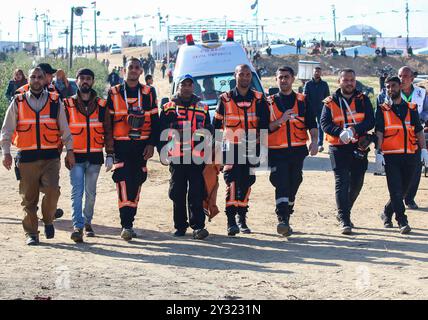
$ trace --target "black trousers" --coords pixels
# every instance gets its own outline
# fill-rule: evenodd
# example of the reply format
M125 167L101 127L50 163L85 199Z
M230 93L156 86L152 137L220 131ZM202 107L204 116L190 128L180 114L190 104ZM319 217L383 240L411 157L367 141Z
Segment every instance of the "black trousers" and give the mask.
M422 161L420 161L421 157L421 151L420 148L416 154L417 159L416 160L416 166L413 178L412 179L406 195L405 193L405 203L408 204L413 201L414 201L420 184L422 172Z
M238 164L236 165L229 165L225 166L224 171L224 179L226 183L227 187L226 194L226 213L228 217L234 216L237 214L243 216L247 214L249 207L249 199L251 192L251 187L256 181L256 176L251 173L253 166L244 164Z
M278 161L271 161L270 164L271 170L270 181L275 188L276 214L280 217L288 216L292 214L298 190L303 180L303 166L305 157L290 157L286 160Z
M384 212L387 217L391 220L395 211L396 217L395 215L396 220L400 226L404 226L408 224L408 220L405 214L406 209L403 201L404 195L406 195L409 189L420 162L416 160L421 158L420 156L408 155L387 155L385 158L385 169L387 180L388 189L390 194L390 201L386 204Z
M113 175L113 180L117 186L121 224L123 228L128 229L133 228L133 224L137 213L138 204L140 199L140 194L142 185L147 179L147 161L144 160L143 153L146 145L141 143L142 142L121 144L119 141L120 148L115 148L115 169Z
M169 194L170 199L173 201L174 221L174 225L175 229L180 230L186 229L190 226L193 230L197 230L205 228L205 213L203 207L203 202L205 194L205 184L203 175L204 165L198 165L193 164L189 165L171 165L170 170L171 176ZM187 212L188 211L190 224L188 223ZM188 210L186 208L186 197L188 204Z
M338 216L342 219L350 219L351 211L355 202L359 195L364 183L365 174L368 167L368 161L366 156L364 159L359 159L354 156L354 150L357 148L349 144L349 146L339 147L330 147L330 158L335 177L335 192L338 211Z

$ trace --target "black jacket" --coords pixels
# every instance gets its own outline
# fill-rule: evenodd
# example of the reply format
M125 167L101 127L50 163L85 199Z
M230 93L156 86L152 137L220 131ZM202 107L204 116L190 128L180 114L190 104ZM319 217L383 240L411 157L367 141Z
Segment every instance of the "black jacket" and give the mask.
M328 85L326 81L321 80L317 82L313 79L306 83L304 90L304 94L306 95L308 102L311 107L313 112L317 114L321 113L323 106L323 100L330 96L330 90Z

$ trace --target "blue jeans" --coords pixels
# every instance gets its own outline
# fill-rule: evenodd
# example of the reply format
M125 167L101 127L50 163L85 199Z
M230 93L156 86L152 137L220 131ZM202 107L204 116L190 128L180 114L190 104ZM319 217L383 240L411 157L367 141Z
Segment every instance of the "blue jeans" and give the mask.
M72 220L74 228L83 229L85 224L91 224L94 213L94 208L96 197L96 192L97 182L101 168L101 165L94 165L86 162L84 163L76 163L76 164L71 171L70 178L72 189L71 195L72 205ZM82 213L83 199L83 195L85 191L85 206Z

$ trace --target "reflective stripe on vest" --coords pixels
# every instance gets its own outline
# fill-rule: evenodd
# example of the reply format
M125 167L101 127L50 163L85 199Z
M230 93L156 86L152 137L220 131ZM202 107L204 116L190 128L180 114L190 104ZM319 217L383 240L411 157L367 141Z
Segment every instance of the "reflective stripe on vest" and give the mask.
M181 157L185 156L185 153L191 150L194 157L204 157L204 152L200 150L195 150L195 144L199 143L193 139L195 134L201 137L204 137L203 132L198 133L198 130L204 129L206 120L209 113L209 108L207 104L198 103L187 108L182 106L178 106L173 101L165 105L164 110L165 114L168 115L172 112L176 115L176 122L174 127L169 134L169 139L174 141L172 148L169 152L169 156L176 157ZM184 141L186 134L183 135L183 131L187 128L191 128L190 141ZM180 136L176 137L174 134L178 132Z
M18 95L16 99L18 108L18 118L15 137L14 135L14 144L20 151L43 150L51 150L58 149L61 144L60 136L61 136L58 126L57 119L59 111L59 99L58 95L54 93L50 93L45 105L39 112L35 112L30 106L25 98L24 94Z
M114 109L113 118L114 123L113 134L114 140L121 141L130 141L129 134L131 128L128 122L128 109L125 101L120 92L122 85L118 85L111 90ZM148 140L152 131L151 120L152 116L158 113L158 107L152 109L153 97L149 86L142 86L141 91L142 95L150 97L150 106L141 106L143 101L136 101L139 99L132 98L128 98L128 105L131 107L143 107L145 119L143 126L139 128L141 135L140 140Z
M330 109L333 123L337 126L343 128L348 128L360 123L364 121L365 117L365 113L358 113L356 109L356 100L359 99L363 103L364 96L359 96L361 97L356 97L352 99L352 103L349 107L351 111L347 110L346 113L346 124L345 121L345 116L341 107L333 100L332 100L325 104L327 108ZM344 145L340 138L326 134L326 139L332 146ZM358 139L358 136L356 136L355 139Z
M103 113L105 113L106 103L105 99L97 99L97 109L88 117L80 112L76 106L76 101L72 98L64 100L69 116L69 124L70 130L73 136L73 148L75 153L83 154L86 153L99 153L103 151L104 143Z
M269 133L269 149L282 149L292 147L306 146L307 142L309 139L305 122L305 116L300 116L299 104L304 106L306 109L305 102L305 96L301 94L297 93L297 97L292 110L293 110L294 119L282 124L280 128L274 132ZM280 111L274 98L275 97L270 97L271 103L269 103L270 113L270 122L276 121L283 116L283 112ZM288 134L290 134L291 142L288 141Z
M402 121L389 105L383 104L382 109L384 117L385 128L384 133L384 140L382 146L382 151L386 154L415 154L417 149L417 141L415 133L415 128L411 124L411 114L410 110L416 110L418 105L407 103L408 109L406 117L404 121Z
M254 99L250 102L241 102L237 104L230 96L230 93L225 93L220 96L224 104L223 125L223 140L230 142L228 143L236 144L240 143L245 136L246 130L258 129L259 120L256 113L256 108L257 102L261 100L264 94L254 91ZM248 125L246 128L245 113L247 114L247 119ZM217 116L218 120L219 116Z

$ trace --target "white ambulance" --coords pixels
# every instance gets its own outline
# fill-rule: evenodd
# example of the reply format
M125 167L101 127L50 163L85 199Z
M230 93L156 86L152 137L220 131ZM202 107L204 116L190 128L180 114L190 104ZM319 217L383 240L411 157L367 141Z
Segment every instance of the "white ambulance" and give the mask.
M211 116L216 108L220 94L231 90L236 87L236 82L234 78L234 73L236 66L243 64L249 65L253 73L253 79L252 88L260 92L264 92L261 82L254 67L249 60L245 51L241 44L234 41L234 31L229 29L226 40L219 40L218 33L210 33L206 31L202 31L202 42L195 42L192 35L186 35L186 43L180 49L177 57L172 88L172 95L176 94L179 79L186 75L191 75L195 81L195 94L201 98L203 102L209 105ZM164 98L162 104L168 100Z

